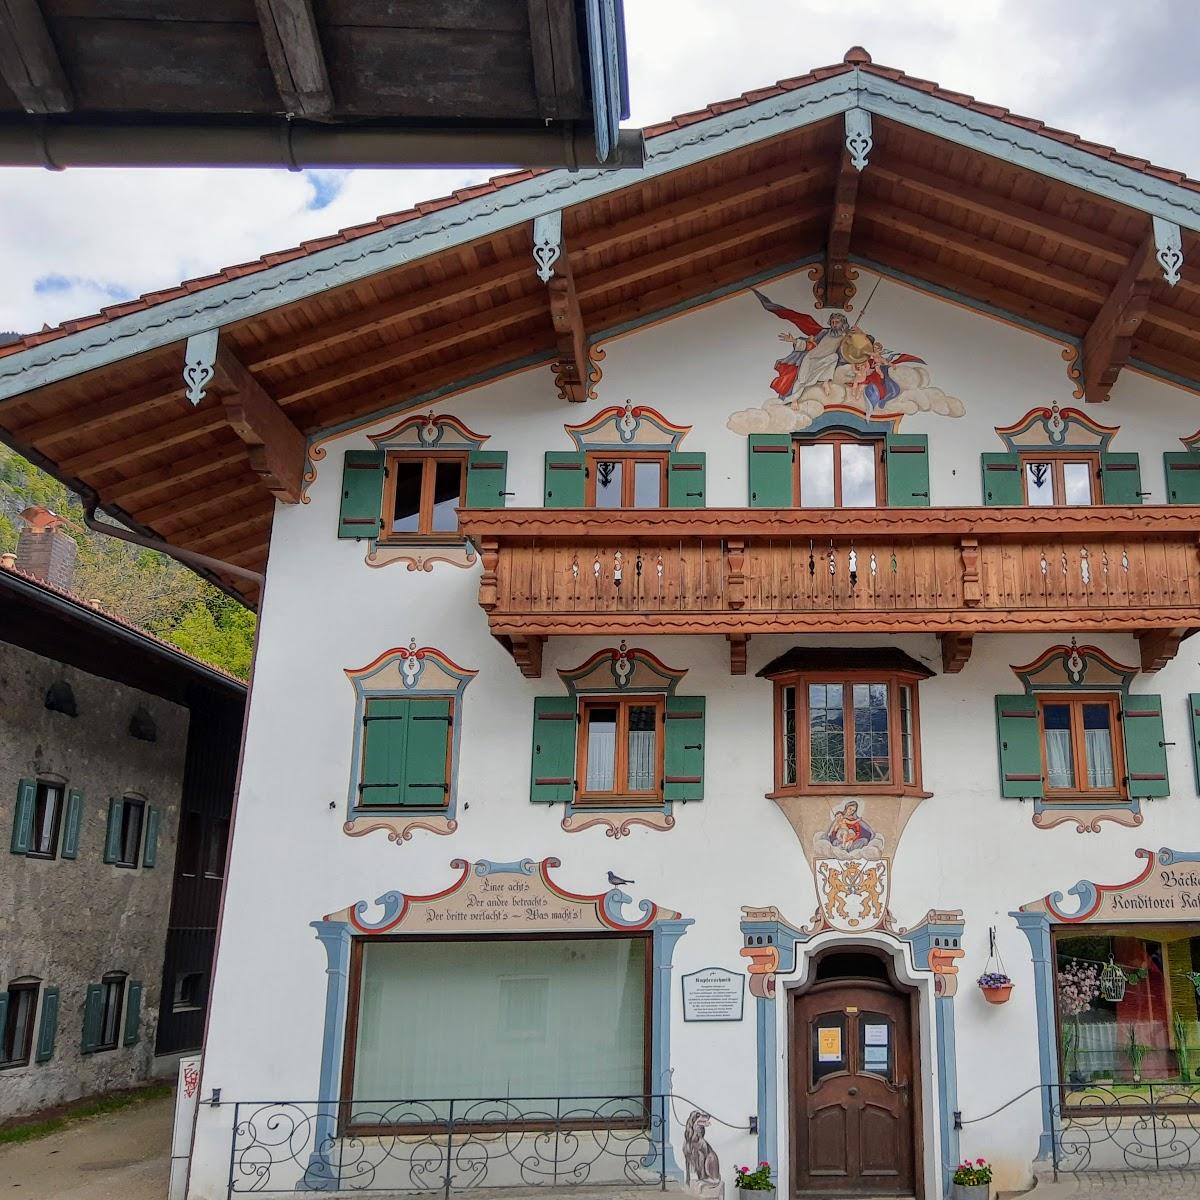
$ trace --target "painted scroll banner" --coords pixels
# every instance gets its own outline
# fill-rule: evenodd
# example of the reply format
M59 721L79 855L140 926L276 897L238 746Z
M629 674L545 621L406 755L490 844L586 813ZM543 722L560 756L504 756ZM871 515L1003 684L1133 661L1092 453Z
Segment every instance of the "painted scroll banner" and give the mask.
M743 1020L745 975L718 967L709 967L682 976L684 1019L688 1022L712 1021L723 1022L730 1021L735 1022Z

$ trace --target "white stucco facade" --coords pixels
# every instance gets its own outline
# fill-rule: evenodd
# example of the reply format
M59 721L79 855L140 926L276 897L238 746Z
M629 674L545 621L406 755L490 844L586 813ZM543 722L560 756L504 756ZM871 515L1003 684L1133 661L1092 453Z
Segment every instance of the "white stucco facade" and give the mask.
M982 1116L1041 1081L1031 946L1009 913L1081 879L1120 884L1140 871L1139 847L1200 851L1200 818L1186 696L1200 687L1193 643L1155 675L1137 674L1130 691L1161 695L1171 796L1143 803L1140 827L1102 822L1095 833L1033 826L1033 804L1000 797L994 696L1022 691L1013 669L1073 634L980 634L964 671L946 676L935 635L805 635L754 636L745 676L730 676L728 642L717 635L628 638L684 676L678 692L707 700L703 802L674 806L675 827L610 838L602 827L564 832L561 806L530 803L533 698L564 691L557 674L620 638L550 638L541 679L526 679L491 635L478 602L479 566L369 567L361 543L337 537L342 457L397 421L391 413L327 443L306 503L276 509L191 1166L190 1200L219 1200L229 1183L233 1101L323 1100L320 1077L327 1024L327 958L311 922L391 891L431 895L453 883L452 859L500 863L558 858L557 881L575 893L603 893L608 870L635 882L624 889L692 920L674 946L669 987L671 1087L681 1116L697 1106L714 1116L707 1133L728 1181L734 1164L757 1162L760 1141L734 1129L760 1113L761 1036L751 995L741 1022L684 1022L679 976L711 965L744 972L742 907L774 908L795 927L807 926L819 904L812 872L793 827L773 800L773 686L754 672L793 646L897 647L937 672L919 686L921 753L925 791L891 855L890 909L898 929L915 926L931 909L963 913L952 1064L939 1062L933 974L893 931L860 935L898 960L897 978L916 987L923 1091L920 1136L925 1196L941 1196L941 1162L955 1153L939 1120L942 1080L952 1072L964 1120ZM784 328L747 292L607 343L598 400L573 408L556 399L549 370L541 367L436 404L506 453L510 508L542 504L544 454L572 448L564 428L629 399L691 429L680 448L707 454L707 506L743 508L748 494L747 437L726 427L730 415L766 400ZM871 299L863 324L886 348L923 358L934 386L962 402L963 416L909 413L899 431L929 437L930 506L980 506L980 454L1005 449L995 432L1039 406L1077 406L1060 344L863 270L857 299ZM382 831L351 838L341 830L353 779L355 692L345 674L412 640L477 673L462 693L457 770L457 830L445 837L419 829L398 845ZM1194 395L1127 370L1095 420L1119 428L1112 449L1139 455L1147 503L1165 503L1162 457L1200 425ZM1027 1183L1043 1126L1035 1092L994 1120L965 1126L960 1150L994 1160L1001 1189ZM803 982L812 951L857 936L825 932L798 947L795 971L781 976L766 1019L775 1024L774 1123L782 1195L789 1172L788 987ZM1010 1003L990 1006L973 984L988 960L990 927L1015 986ZM811 285L803 272L761 286L777 303L811 313ZM1078 636L1124 665L1140 662L1133 636L1092 635L1081 625ZM398 1015L395 1036L454 1038L453 1028L409 1029Z

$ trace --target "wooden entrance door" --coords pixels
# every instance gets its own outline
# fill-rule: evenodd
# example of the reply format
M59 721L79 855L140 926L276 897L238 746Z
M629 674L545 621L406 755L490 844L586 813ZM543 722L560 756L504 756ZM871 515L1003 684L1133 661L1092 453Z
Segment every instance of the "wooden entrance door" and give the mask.
M913 1031L910 999L882 981L849 981L839 979L820 984L794 999L791 1030L791 1135L793 1192L798 1196L910 1196L915 1193Z

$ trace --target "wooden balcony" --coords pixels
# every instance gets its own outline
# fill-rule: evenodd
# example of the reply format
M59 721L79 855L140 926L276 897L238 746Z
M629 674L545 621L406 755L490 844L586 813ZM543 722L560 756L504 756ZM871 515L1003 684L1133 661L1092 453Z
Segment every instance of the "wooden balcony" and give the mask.
M1174 655L1182 638L1200 626L1200 506L1105 507L1061 509L997 508L838 510L715 509L614 511L521 509L462 511L460 524L482 557L480 599L492 633L508 646L526 675L539 677L544 640L555 635L723 634L729 638L733 673L745 671L745 643L754 633L939 633L945 671L960 670L970 655L973 634L997 632L1129 632L1139 636L1143 670L1156 670Z

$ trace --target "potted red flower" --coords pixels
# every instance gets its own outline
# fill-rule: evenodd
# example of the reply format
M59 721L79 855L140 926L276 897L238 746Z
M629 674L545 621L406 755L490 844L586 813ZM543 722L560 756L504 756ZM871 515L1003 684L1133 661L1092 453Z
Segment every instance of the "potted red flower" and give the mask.
M992 1167L983 1157L973 1161L965 1160L956 1168L953 1178L955 1190L955 1200L989 1200L992 1180Z
M748 1191L753 1190L774 1192L775 1186L771 1176L771 1170L769 1162L763 1161L753 1170L746 1166L739 1166L735 1168L735 1187L740 1191Z
M1002 1004L1008 1001L1013 987L1013 981L1005 972L986 972L978 978L977 983L985 999L992 1004Z

